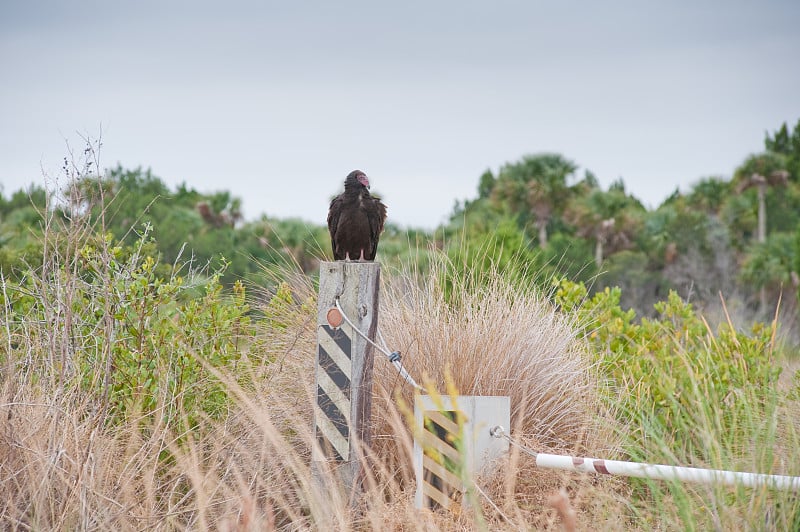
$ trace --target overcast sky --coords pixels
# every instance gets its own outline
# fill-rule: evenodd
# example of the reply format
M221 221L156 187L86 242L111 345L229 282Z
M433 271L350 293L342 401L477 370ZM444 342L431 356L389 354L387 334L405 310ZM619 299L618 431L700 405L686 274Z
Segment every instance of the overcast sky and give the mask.
M103 136L102 166L148 167L172 187L184 181L201 192L228 190L243 198L246 217L299 217L322 225L331 196L341 189L344 176L355 168L364 170L389 207L391 223L431 228L445 220L457 199L474 198L480 174L531 153L558 152L596 174L603 187L619 178L648 206L655 207L678 187L685 191L700 178L713 175L729 176L748 154L762 150L765 132L800 119L800 3L796 1L638 1L618 2L538 1L274 2L140 1L135 2L3 0L0 5L0 180L6 195L31 183L43 184L42 171L56 177L68 143L80 149L80 135Z

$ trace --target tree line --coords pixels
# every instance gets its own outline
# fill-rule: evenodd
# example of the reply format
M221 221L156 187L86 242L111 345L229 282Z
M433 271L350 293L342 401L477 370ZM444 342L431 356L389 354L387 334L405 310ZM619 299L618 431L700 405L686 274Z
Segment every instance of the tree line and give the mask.
M655 209L648 209L628 191L622 178L604 189L589 170L578 176L578 164L559 153L530 154L479 176L475 197L455 205L447 223L431 232L388 225L382 238L378 259L391 266L411 265L423 272L429 253L445 251L458 275L478 277L486 267L501 268L520 283L537 283L547 290L559 277L584 282L594 292L613 286L622 287L622 304L645 317L653 312L653 305L673 290L703 309L719 303L721 294L749 317L760 320L772 314L780 297L786 314L796 316L800 268L800 120L792 127L785 123L765 136L764 151L745 157L732 176L710 176L700 179L686 192L676 191ZM241 200L227 191L201 193L184 183L172 189L148 169L117 166L99 174L85 168L64 189L55 191L35 185L7 196L0 192L0 269L5 279L20 280L41 262L48 215L66 225L77 216L88 217L95 231L130 246L145 232L160 263L219 273L227 286L238 280L259 282L272 266L292 263L313 276L321 258L331 256L327 228L298 219L279 219L264 215L252 221L242 219Z
M719 300L720 294L739 303L743 309L762 319L775 311L778 298L783 296L783 305L796 312L800 258L800 121L791 129L784 123L779 129L766 135L764 151L747 156L731 177L711 176L700 179L685 194L677 190L655 209L648 210L626 188L621 178L604 190L589 170L579 177L576 163L559 154L530 155L501 167L496 174L487 170L479 180L477 198L458 205L443 233L463 232L474 245L501 229L508 246L515 238L530 252L528 258L543 269L591 284L594 291L613 286L622 287L623 304L646 316L652 313L652 305L673 290L702 307Z

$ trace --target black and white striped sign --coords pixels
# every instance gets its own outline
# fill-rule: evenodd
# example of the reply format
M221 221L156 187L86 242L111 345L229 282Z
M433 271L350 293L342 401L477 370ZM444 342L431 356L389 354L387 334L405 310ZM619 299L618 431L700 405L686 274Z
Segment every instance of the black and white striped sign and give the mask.
M333 459L339 461L349 460L350 448L350 431L352 362L352 336L347 325L335 329L329 325L322 325L318 332L317 375L317 398L315 408L316 436L322 456L315 459Z

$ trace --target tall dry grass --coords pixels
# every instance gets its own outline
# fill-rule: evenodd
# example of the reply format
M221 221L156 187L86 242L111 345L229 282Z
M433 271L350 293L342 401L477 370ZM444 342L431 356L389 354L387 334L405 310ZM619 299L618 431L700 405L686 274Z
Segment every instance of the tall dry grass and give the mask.
M403 353L405 366L419 380L428 379L440 392L444 392L445 375L450 377L460 393L467 395L498 395L511 397L513 427L546 445L572 451L598 448L595 411L598 406L598 383L590 368L588 354L576 334L577 326L566 316L557 312L546 296L534 287L526 288L508 282L497 269L487 271L480 285L450 277L451 268L446 257L438 254L429 270L412 283L409 274L389 275L381 293L380 325L387 342ZM379 364L381 396L393 399L392 389L403 386L390 366ZM403 397L410 401L412 389L405 385ZM448 290L459 294L453 298Z
M424 273L410 268L387 274L381 290L380 328L390 349L402 351L404 367L419 381L443 394L449 381L463 395L510 396L511 404L511 429L515 439L536 449L562 453L614 456L618 451L616 422L599 400L600 383L589 362L591 358L577 332L580 324L556 310L546 295L533 286L526 287L508 280L497 267L485 271L479 284L470 278L453 278L456 270L445 255L433 253ZM568 485L576 507L580 509L580 522L593 528L619 528L625 502L619 495L626 490L618 479L589 479L557 472L537 470L531 457L512 447L507 463L481 479L494 500L504 508L506 516L499 516L488 504L482 509L493 519L492 527L545 528L556 525L555 513L547 507L548 497ZM394 412L398 403L413 404L413 390L381 356L377 354L374 402L382 412ZM375 421L376 452L385 457L403 455L396 442L397 424L379 415ZM411 461L406 458L395 466L407 476Z
M162 413L171 398L163 397L158 410L111 419L101 395L90 393L65 374L72 358L98 360L92 380L102 386L112 368L102 363L106 343L76 342L71 332L80 330L81 313L68 302L83 296L79 276L64 278L63 267L38 272L34 297L45 299L51 311L45 320L30 322L7 312L3 329L15 333L1 341L6 346L0 391L0 523L8 530L306 530L396 529L401 530L512 529L557 526L556 512L546 506L547 496L567 485L583 520L610 514L606 506L620 504L612 497L599 505L594 482L554 473L534 473L530 457L513 452L498 471L476 480L502 514L487 499L457 514L415 510L413 502L412 438L401 403L411 404L411 389L400 384L390 364L377 356L373 410L374 446L361 452L368 472L363 495L354 509L334 474L322 472L322 483L315 482L310 466L316 323L315 289L309 278L296 273L283 275L293 297L277 307L262 297L262 318L240 354L248 369L245 377L231 367L213 367L203 360L211 374L225 384L230 400L224 416L206 416L195 430L178 429L192 424L170 424ZM483 290L465 294L455 306L444 297L440 283L445 261L424 278L404 273L385 274L379 326L387 342L402 349L408 370L441 390L447 373L462 393L512 396L512 430L524 443L555 449L600 452L610 446L597 422L596 384L569 321L557 315L547 302L533 291L521 293L504 283L500 272L493 273ZM58 260L73 261L81 246L61 246ZM100 351L89 356L74 351L94 346ZM114 319L110 316L96 320L102 325Z
M136 294L154 295L162 285L148 280L144 245L123 252L104 234L104 215L89 217L92 206L103 205L103 187L95 187L99 144L89 142L86 151L63 168L68 181L42 215L43 264L29 268L22 283L12 284L1 274L3 306L0 326L0 529L11 530L441 530L545 528L558 525L555 511L546 506L547 496L566 486L583 522L620 514L615 496L599 498L596 482L554 473L534 473L531 458L514 451L495 471L475 480L488 496L458 513L421 511L414 508L413 442L405 405L412 404L412 390L398 381L392 366L377 354L373 409L374 445L360 448L365 467L364 492L354 504L331 470L312 473L310 461L313 438L312 413L316 340L316 291L312 279L289 267L278 275L287 298L255 290L253 322L246 338L201 321L171 341L142 337L124 354L139 353L140 360L119 359L119 345L137 334L125 324L126 309L135 308L137 328L157 337L182 308L177 302L154 299L150 307ZM445 257L432 253L437 258L424 276L415 271L384 272L379 327L388 344L403 351L405 364L416 378L443 392L446 377L464 394L512 396L512 433L526 444L552 449L601 452L613 446L598 420L597 384L570 321L559 315L539 293L510 286L499 271L490 272L479 289L455 282ZM205 375L179 395L222 385L228 398L224 409L204 412L201 401L184 402L169 384L156 386L155 405L135 400L151 382L137 382L131 394L120 394L122 363L145 369L156 357L154 378L166 384L185 358L196 358ZM220 364L208 357L222 344L241 346L235 359ZM460 292L456 301L444 294L446 276L451 287ZM216 319L214 313L195 312L196 319ZM613 494L619 484L609 481L603 486ZM119 397L131 398L121 410Z
M616 450L610 416L604 412L598 399L598 384L580 339L575 336L576 324L558 314L547 299L533 288L522 290L508 283L499 271L489 272L481 287L457 286L459 296L455 302L445 291L445 276L452 283L450 264L445 256L433 254L432 266L422 274L410 269L384 272L380 302L379 323L380 339L393 349L402 350L404 367L420 382L444 394L448 380L464 395L509 395L512 401L512 429L520 441L544 450L605 455ZM365 518L376 528L429 526L412 507L414 484L411 430L405 420L415 391L376 350L373 398L373 445L365 452L369 475ZM282 312L300 328L265 328L262 333L277 354L275 361L264 367L262 394L277 424L285 432L312 424L313 379L316 326L312 309L316 309L315 289L309 277L285 271L280 276L292 286L293 305L284 306ZM555 524L555 513L546 506L547 496L568 485L573 490L584 519L599 520L600 509L620 504L615 492L622 486L617 480L605 480L613 495L599 498L598 481L559 473L535 472L532 458L514 451L500 469L479 480L494 502L506 507L506 516L499 515L486 499L482 510L493 527L514 529L535 523L539 527ZM475 526L476 513L461 516L431 514L437 529ZM294 442L308 460L311 448L306 433ZM622 514L616 507L611 516Z

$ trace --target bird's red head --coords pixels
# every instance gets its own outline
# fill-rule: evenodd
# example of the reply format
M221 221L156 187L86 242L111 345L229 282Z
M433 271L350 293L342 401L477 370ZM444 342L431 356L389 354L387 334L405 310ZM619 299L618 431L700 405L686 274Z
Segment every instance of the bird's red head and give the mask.
M353 170L347 177L345 181L345 188L348 188L348 186L354 186L358 184L369 189L370 187L369 181L365 173L359 170Z

